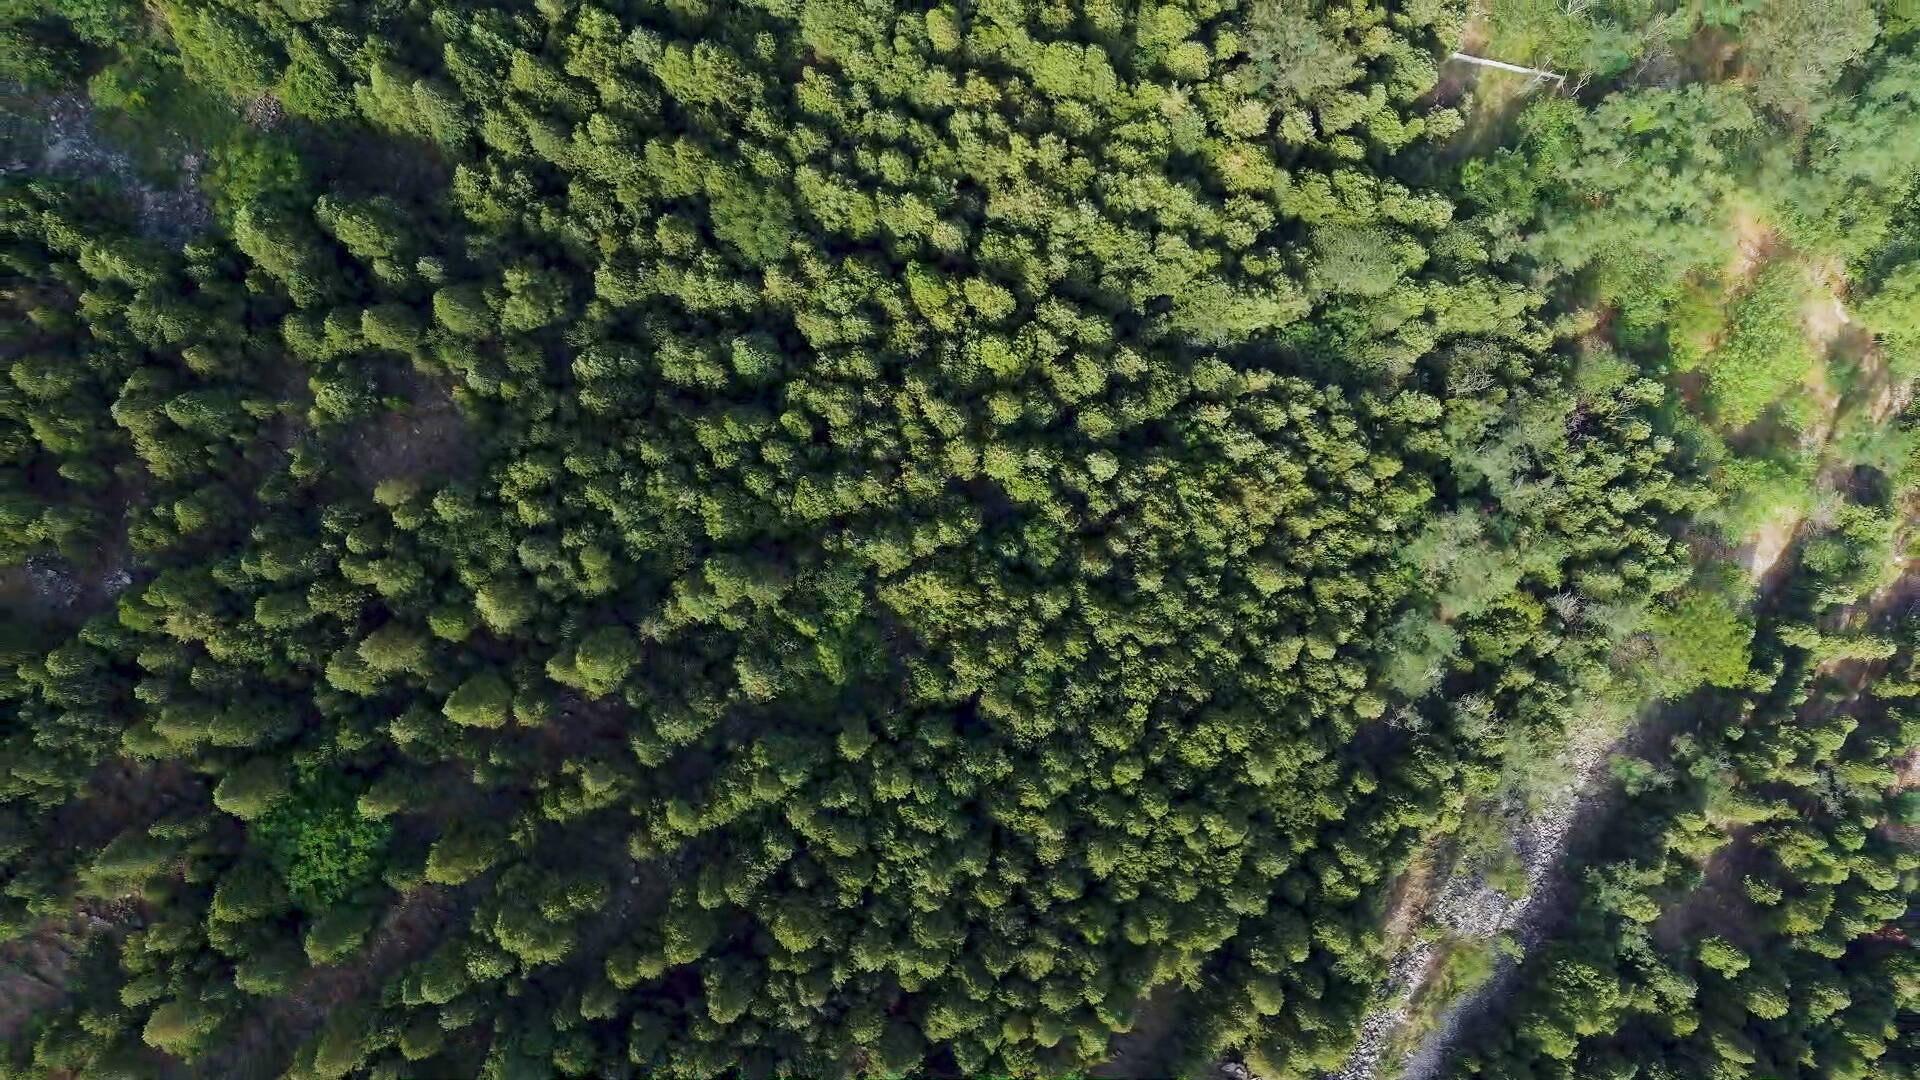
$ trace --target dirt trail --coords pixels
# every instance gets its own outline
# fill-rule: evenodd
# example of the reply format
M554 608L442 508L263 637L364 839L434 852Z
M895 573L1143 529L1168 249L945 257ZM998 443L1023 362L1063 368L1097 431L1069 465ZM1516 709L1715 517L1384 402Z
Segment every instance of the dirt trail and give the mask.
M1407 1057L1400 1072L1401 1080L1432 1080L1442 1073L1463 1034L1510 997L1520 964L1502 956L1492 978L1449 1008L1429 1036ZM1724 925L1724 915L1737 906L1739 872L1747 829L1734 828L1731 842L1709 859L1704 887L1661 914L1654 932L1674 941L1704 925ZM1557 861L1551 873L1532 890L1511 931L1527 952L1558 934L1577 907L1580 890ZM1899 579L1853 606L1839 621L1842 625L1885 631L1920 601L1920 569L1910 562ZM1616 787L1595 783L1598 777L1590 777L1568 816L1568 828L1557 849L1560 854L1580 848L1621 809L1625 795ZM1684 700L1651 711L1607 754L1644 752L1677 730L1698 704ZM1851 661L1859 670L1829 673L1857 693L1885 662ZM1791 579L1789 574L1764 574L1756 578L1762 584L1762 605ZM1920 754L1909 770L1920 783Z
M1571 741L1567 753L1575 757L1577 778L1566 795L1528 822L1531 826L1531 843L1516 843L1528 873L1528 889L1519 899L1496 895L1506 903L1493 905L1491 926L1478 936L1486 940L1502 933L1509 935L1525 955L1556 935L1573 913L1580 892L1564 866L1565 853L1583 844L1608 820L1618 804L1618 791L1605 783L1605 764L1617 753L1629 753L1664 736L1671 728L1674 709L1655 709L1644 714L1619 738L1598 746ZM1433 1026L1399 1064L1395 1074L1405 1080L1431 1080L1443 1072L1462 1033L1508 997L1520 967L1509 955L1501 954L1489 979L1450 1004L1438 1017ZM1483 894L1493 892L1483 881L1478 883Z
M1605 781L1604 764L1614 753L1657 744L1679 727L1695 705L1684 701L1649 709L1618 740L1581 743L1578 732L1561 754L1575 781L1531 814L1507 814L1508 835L1527 872L1527 889L1517 898L1498 894L1483 878L1454 874L1423 885L1419 904L1392 906L1389 925L1390 970L1363 1025L1360 1043L1335 1080L1367 1080L1396 1075L1405 1080L1429 1080L1443 1071L1463 1031L1507 999L1520 965L1503 954L1489 980L1446 1007L1411 1052L1399 1063L1384 1060L1393 1040L1415 1017L1419 992L1435 968L1431 943L1399 947L1409 927L1427 923L1453 937L1485 941L1507 933L1527 951L1558 933L1579 901L1578 883L1569 881L1561 860L1617 812L1622 795ZM1769 264L1786 258L1801 266L1811 285L1800 319L1809 347L1820 358L1805 389L1817 408L1800 434L1806 450L1823 453L1850 412L1881 426L1903 411L1912 397L1914 386L1892 380L1870 334L1853 322L1845 302L1847 283L1842 265L1809 261L1784 244L1770 222L1750 205L1731 209L1729 253L1719 276L1729 295L1740 291ZM1745 568L1763 606L1787 584L1795 567L1788 557L1808 523L1799 509L1788 509L1767 520L1732 557ZM1670 934L1708 916L1733 889L1723 878L1737 866L1737 857L1725 850L1710 870L1712 888L1698 898L1698 910L1676 911L1662 926ZM1859 608L1862 615L1877 618L1889 596L1884 592ZM1890 593L1898 595L1919 586L1910 571ZM1840 486L1835 465L1821 476L1823 486Z
M1505 935L1527 949L1548 936L1570 906L1571 892L1560 879L1562 854L1593 816L1606 761L1649 729L1620 718L1575 729L1543 772L1563 778L1532 793L1530 803L1495 806L1500 834L1525 873L1525 887L1517 896L1502 891L1489 881L1483 867L1468 861L1436 869L1437 849L1420 858L1397 885L1387 919L1391 956L1388 973L1363 1024L1359 1043L1334 1080L1367 1080L1387 1076L1422 1077L1438 1072L1458 1025L1472 1014L1474 1001L1498 999L1498 986L1514 965L1503 956L1487 984L1423 1019L1420 996L1441 968L1450 946L1486 943ZM1414 1022L1433 1024L1410 1050L1395 1060L1393 1053L1407 1042ZM1439 941L1412 937L1422 927L1440 932Z
M311 969L295 987L252 1012L241 1022L241 1027L212 1054L196 1064L195 1076L253 1080L275 1074L285 1064L285 1055L324 1024L331 1013L366 997L402 966L423 955L442 938L463 906L461 898L442 889L425 885L410 892L387 912L365 946L346 964Z
M1359 1042L1340 1071L1332 1075L1338 1080L1368 1080L1380 1074L1397 1032L1410 1020L1415 999L1438 967L1440 952L1431 941L1419 941L1395 954L1389 966L1388 974L1376 998L1380 1001L1363 1021Z
M1661 743L1683 723L1697 705L1685 699L1649 709L1615 742L1602 748L1582 748L1577 734L1563 753L1574 759L1577 781L1537 819L1531 844L1523 843L1517 830L1515 844L1528 868L1528 892L1503 906L1495 902L1480 923L1498 928L1482 934L1483 938L1505 931L1528 952L1558 934L1578 904L1578 884L1569 878L1562 861L1566 853L1581 846L1619 810L1624 795L1605 781L1604 764L1616 754L1642 752ZM1488 981L1449 1006L1397 1070L1402 1080L1431 1080L1442 1073L1461 1035L1509 997L1520 964L1503 955ZM1760 595L1755 603L1763 605L1785 587L1792 575L1785 557L1798 538L1802 520L1798 515L1783 515L1764 527L1741 556ZM1892 586L1875 594L1859 607L1857 617L1876 622L1912 604L1912 592L1920 587L1920 576L1908 573ZM1375 1068L1340 1073L1341 1080L1368 1080L1387 1073ZM1689 924L1695 916L1683 912L1668 920L1668 929ZM1723 875L1734 865L1728 857L1720 868Z
M345 449L356 472L369 488L392 478L427 485L437 484L466 473L473 462L462 419L445 380L427 376L412 368L397 365L385 374L384 379L407 404L402 410L384 410L360 425L357 434Z
M1761 265L1775 255L1779 248L1777 238L1770 224L1747 207L1739 207L1734 212L1732 224L1734 236L1733 255L1723 272L1724 280L1731 286L1738 286L1750 281Z
M1189 995L1176 984L1164 984L1155 988L1136 1006L1133 1026L1129 1031L1114 1038L1107 1061L1087 1074L1098 1080L1142 1080L1167 1074L1167 1048L1174 1040L1190 1000ZM1247 1080L1248 1075L1243 1068L1234 1063L1222 1065L1220 1076L1233 1080Z
M1777 514L1763 525L1743 551L1743 561L1751 580L1758 584L1766 579L1792 544L1803 519L1796 513Z
M1909 753L1900 769L1893 790L1897 793L1920 787L1920 747ZM1920 825L1902 825L1890 822L1883 827L1885 833L1894 841L1920 847Z
M1801 315L1808 339L1815 347L1823 352L1831 347L1852 326L1852 320L1841 297L1845 287L1844 269L1831 261L1812 266L1810 275L1818 287L1811 291Z

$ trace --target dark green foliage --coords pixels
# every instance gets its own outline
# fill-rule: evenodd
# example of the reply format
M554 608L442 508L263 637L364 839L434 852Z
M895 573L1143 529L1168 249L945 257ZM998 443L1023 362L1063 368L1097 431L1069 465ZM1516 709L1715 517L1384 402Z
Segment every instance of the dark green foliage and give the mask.
M1771 161L1779 102L1733 86L1687 86L1528 109L1514 147L1454 170L1461 114L1429 97L1460 18L1432 4L1069 6L239 4L164 0L155 30L97 82L130 118L163 115L139 94L174 83L253 110L268 130L220 133L208 160L220 232L176 252L143 240L111 202L11 179L4 191L8 336L0 398L5 559L74 569L108 550L130 570L85 626L23 633L0 681L6 927L137 896L142 924L99 928L101 965L10 1059L34 1076L268 1069L291 1077L1067 1074L1097 1066L1153 997L1178 999L1166 1066L1194 1073L1241 1054L1272 1080L1338 1069L1385 967L1379 903L1397 872L1497 784L1506 753L1563 737L1598 697L1797 689L1774 662L1889 655L1884 643L1756 618L1680 542L1718 448L1664 374L1663 320L1717 254L1720 201ZM1827 768L1845 806L1882 807L1893 734L1808 723L1620 767L1648 795L1659 843L1594 865L1590 933L1529 962L1545 990L1509 1034L1515 1062L1560 1061L1626 1019L1678 1010L1709 977L1759 1020L1788 1022L1803 982L1757 950L1747 970L1661 959L1634 930L1712 838L1696 810L1747 823L1788 872L1756 875L1782 930L1843 951L1881 924L1899 862L1862 840L1861 892L1844 894L1774 795L1845 846L1855 834L1785 786ZM1733 332L1698 354L1723 427L1751 421L1791 383L1775 277L1727 293ZM1862 505L1805 556L1814 596L1858 596L1895 542L1891 512ZM1586 293L1623 309L1618 352L1563 309ZM1875 67L1875 108L1902 109L1900 69ZM1833 155L1810 172L1884 180ZM1834 110L1810 111L1838 146L1851 130ZM1871 308L1872 324L1897 345L1899 313Z

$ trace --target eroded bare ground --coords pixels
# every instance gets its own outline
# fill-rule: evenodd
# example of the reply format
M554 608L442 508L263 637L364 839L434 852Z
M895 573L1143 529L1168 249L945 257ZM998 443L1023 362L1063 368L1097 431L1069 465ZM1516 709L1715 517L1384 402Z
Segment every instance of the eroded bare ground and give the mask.
M33 98L9 93L0 100L0 111L6 114L7 153L0 174L30 174L103 182L129 200L143 235L176 247L211 225L212 213L198 185L204 161L200 152L183 148L174 163L179 179L173 187L157 187L140 175L131 154L102 139L95 125L91 103L78 94Z
M1575 735L1561 755L1574 779L1571 785L1550 793L1531 814L1509 814L1508 834L1527 871L1527 890L1520 898L1506 897L1476 875L1454 875L1407 892L1429 896L1423 907L1397 905L1390 910L1390 923L1425 922L1458 939L1485 941L1503 933L1527 951L1556 935L1578 904L1578 887L1563 871L1562 857L1586 843L1620 809L1620 793L1604 784L1604 764L1615 754L1642 751L1659 745L1699 707L1698 701L1685 700L1647 711L1617 742L1596 741L1597 728ZM1431 945L1421 942L1397 953L1380 1003L1363 1028L1362 1041L1338 1080L1364 1080L1396 1074L1406 1080L1431 1080L1443 1071L1460 1036L1507 997L1519 965L1502 955L1488 981L1445 1008L1410 1053L1399 1061L1387 1060L1397 1033L1414 1018L1423 983L1435 970ZM1685 936L1739 908L1744 833L1735 829L1735 841L1709 861L1705 886L1662 917L1660 933ZM1763 605L1790 580L1794 560L1789 557L1802 523L1798 517L1784 517L1768 527L1743 554ZM1920 573L1910 561L1895 580L1834 620L1832 628L1855 627L1884 632L1920 604ZM1857 695L1881 664L1850 659L1821 669L1837 685Z
M1168 1074L1167 1050L1185 1013L1186 994L1179 986L1164 985L1154 989L1136 1007L1134 1025L1129 1031L1112 1039L1109 1060L1090 1074L1095 1077L1119 1080L1143 1080Z
M175 247L211 226L213 214L199 186L204 155L184 146L170 162L177 178L171 187L156 185L141 175L132 155L99 134L91 103L82 95L33 96L0 86L0 176L42 176L102 184L127 200L142 236ZM107 529L107 542L95 545L76 560L47 554L20 566L0 566L0 619L68 628L103 609L135 579L129 568L123 527ZM123 509L144 497L136 487L120 483L101 500L101 505Z
M1605 763L1612 755L1663 739L1692 705L1681 702L1668 709L1654 709L1625 730L1599 725L1573 733L1557 759L1569 781L1526 807L1500 807L1501 826L1525 872L1526 886L1517 896L1500 892L1471 868L1450 867L1434 881L1431 865L1417 863L1389 910L1390 971L1363 1026L1359 1045L1338 1080L1364 1080L1396 1074L1410 1080L1425 1080L1440 1073L1462 1029L1504 997L1518 964L1502 955L1488 981L1430 1016L1420 1007L1421 996L1453 943L1486 943L1503 934L1526 951L1552 936L1572 912L1578 893L1561 868L1565 853L1602 824L1616 809L1616 795L1602 783ZM1853 362L1855 395L1863 388L1875 422L1897 413L1905 397L1877 378L1870 337L1863 343L1841 300L1845 283L1834 268L1812 267L1809 275L1817 286L1802 318L1810 341L1819 354ZM1736 556L1764 598L1776 592L1791 574L1791 560L1784 559L1802 533L1803 519L1794 511L1771 518ZM1769 223L1747 208L1732 212L1730 255L1721 277L1736 289L1772 259L1790 256ZM1821 409L1809 437L1815 447L1830 439L1842 396L1823 385L1813 388ZM1414 1049L1398 1060L1387 1059L1423 1027ZM1409 932L1425 925L1443 946ZM1720 872L1731 873L1731 857ZM1676 926L1691 916L1675 915Z
M1366 1080L1379 1075L1399 1034L1411 1018L1416 1000L1436 970L1442 954L1433 941L1422 939L1396 951L1389 964L1387 975L1376 994L1377 1003L1363 1020L1359 1041L1340 1071L1334 1074L1336 1080Z
M1738 827L1730 832L1730 841L1707 857L1701 884L1675 903L1663 910L1650 928L1654 943L1665 950L1679 950L1710 936L1721 936L1744 948L1758 945L1758 928L1752 924L1743 881L1756 853L1747 841L1751 827Z
M1797 512L1777 513L1763 524L1740 553L1740 562L1746 567L1750 580L1764 587L1785 554L1793 544L1803 520Z
M1490 908L1493 928L1481 940L1504 934L1525 955L1560 933L1578 905L1579 887L1566 871L1565 854L1589 845L1622 803L1619 790L1604 783L1604 766L1615 754L1631 754L1665 739L1697 703L1683 700L1668 707L1647 710L1617 739L1579 754L1579 770L1570 796L1537 815L1538 839L1531 845L1516 844L1528 872L1526 893ZM1432 1022L1430 1029L1402 1059L1363 1077L1398 1076L1405 1080L1432 1080L1443 1073L1462 1035L1507 999L1520 969L1512 955L1500 954L1488 979L1446 1006ZM1491 892L1484 881L1464 883L1467 891Z
M1436 914L1450 921L1462 939L1488 941L1503 935L1525 954L1556 935L1574 910L1579 891L1564 870L1564 855L1593 835L1616 806L1615 794L1602 783L1605 761L1650 740L1667 727L1654 712L1624 735L1609 742L1570 745L1565 753L1575 770L1572 789L1534 814L1518 817L1513 830L1515 847L1527 874L1526 890L1516 898L1497 892L1482 878L1470 877L1453 888L1459 898ZM1442 1072L1463 1030L1506 997L1518 969L1517 961L1502 953L1486 981L1447 1005L1433 1020L1429 1031L1397 1062L1383 1062L1384 1069L1355 1075L1354 1080L1394 1074L1408 1080L1430 1080Z
M1764 263L1779 253L1780 246L1776 235L1770 224L1748 207L1735 208L1732 215L1733 255L1723 271L1723 279L1732 287L1749 282Z
M1665 949L1676 949L1709 936L1719 935L1744 948L1756 945L1753 908L1741 883L1758 852L1749 844L1752 826L1734 825L1726 827L1729 842L1708 856L1701 885L1662 912L1652 928L1654 940ZM1870 702L1861 695L1886 666L1885 660L1842 659L1825 661L1815 670L1831 693L1815 693L1796 711L1799 722L1814 722L1839 713L1856 714ZM1909 564L1893 582L1836 617L1830 630L1854 628L1868 632L1884 632L1897 626L1920 600L1920 576ZM1920 784L1920 750L1908 754L1905 776Z
M0 617L17 630L31 627L73 629L93 614L105 609L137 579L128 562L124 532L115 530L105 542L97 544L82 563L53 555L38 556L23 564L0 566Z
M1481 989L1437 979L1458 950L1493 950L1502 939L1526 950L1552 934L1570 911L1574 893L1561 878L1562 856L1579 833L1592 830L1598 815L1603 771L1609 757L1660 735L1665 725L1593 712L1551 759L1528 767L1529 779L1508 784L1505 799L1480 811L1523 874L1523 887L1503 889L1490 879L1486 859L1461 855L1458 838L1435 838L1391 890L1386 921L1389 971L1362 1026L1359 1042L1342 1069L1332 1075L1339 1080L1371 1080L1376 1077L1434 1075L1443 1064L1456 1027L1473 1013L1473 1002L1490 999L1513 966L1502 952L1487 983Z

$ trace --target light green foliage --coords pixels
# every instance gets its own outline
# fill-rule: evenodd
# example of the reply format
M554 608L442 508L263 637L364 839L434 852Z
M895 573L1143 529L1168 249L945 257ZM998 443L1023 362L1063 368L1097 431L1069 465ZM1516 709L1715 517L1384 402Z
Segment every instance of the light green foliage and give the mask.
M51 0L43 6L43 14L65 21L79 38L90 43L109 44L123 39L134 30L140 17L140 6L128 0Z
M337 60L329 56L315 36L301 31L294 31L285 38L284 46L289 58L275 88L277 96L291 113L323 122L345 119L353 113L353 99Z
M362 331L366 341L371 345L409 355L419 349L422 343L423 323L418 313L408 305L397 303L387 303L366 309L362 314Z
M234 985L245 993L263 997L270 997L285 992L305 969L306 963L302 949L296 945L272 947L255 952L234 965Z
M1685 691L1701 682L1734 689L1746 684L1754 626L1751 618L1742 613L1740 601L1719 588L1704 587L1684 589L1678 597L1654 611L1648 622L1653 641L1651 662L1659 668L1671 692Z
M265 757L252 759L221 779L214 791L213 797L217 807L244 820L255 821L287 797L290 790L289 776L283 763Z
M371 927L370 911L360 907L346 904L333 904L308 926L303 936L303 947L310 962L317 965L334 964L347 957L361 945Z
M1889 366L1899 375L1908 378L1920 376L1920 260L1897 267L1873 294L1858 306L1858 319L1878 336Z
M454 642L464 641L474 629L474 618L472 610L464 604L448 604L434 609L427 614L429 627L435 636Z
M268 864L257 862L247 862L239 864L222 876L215 891L209 911L210 918L231 922L243 922L262 918L281 910L286 904L287 894L279 875Z
M1701 942L1697 949L1697 955L1702 965L1728 977L1738 975L1749 967L1751 962L1748 956L1737 947L1719 937L1712 937Z
M127 830L118 835L97 853L90 865L79 872L84 893L108 899L140 894L156 879L175 870L180 852L178 845L141 830Z
M144 1041L150 1046L177 1057L192 1060L219 1025L223 1018L219 1009L207 1002L176 999L162 1003L149 1014L141 1034Z
M455 723L466 727L497 728L506 724L511 708L512 690L498 671L487 669L467 679L448 698L444 707L445 715Z
M1703 359L1702 366L1709 376L1712 416L1728 429L1737 429L1755 421L1770 406L1802 387L1813 373L1815 359L1806 337L1802 313L1808 301L1806 282L1798 265L1786 261L1771 263L1761 270L1734 304L1721 344Z
M1728 455L1715 469L1717 503L1705 515L1719 526L1724 536L1745 542L1756 535L1761 529L1796 522L1813 512L1817 497L1814 482L1820 463L1817 455L1801 454L1783 460L1777 457Z
M1650 4L1640 0L1603 0L1572 4L1557 0L1504 0L1487 8L1487 55L1512 62L1535 64L1575 77L1583 75L1615 76L1649 54L1676 46L1694 29L1686 9L1669 10L1673 5Z
M1811 584L1816 586L1824 603L1850 603L1878 590L1900 572L1892 548L1899 520L1882 507L1846 504L1839 509L1830 528L1807 542L1801 558Z
M1569 109L1566 103L1544 103L1529 108L1521 154L1496 160L1485 172L1504 179L1499 205L1515 205L1514 199L1538 200L1517 205L1523 215L1541 214L1547 227L1524 241L1529 256L1566 270L1592 269L1603 300L1622 306L1622 316L1637 328L1656 325L1692 271L1719 267L1726 257L1723 212L1740 186L1740 166L1761 146L1762 121L1737 87L1695 84L1678 89L1611 95L1588 114Z
M357 650L358 657L373 673L384 675L405 672L425 674L431 663L433 646L430 639L409 626L394 623L376 630L363 639Z
M473 823L450 831L434 844L426 864L426 880L440 884L457 884L467 881L494 865L504 854L502 839L499 834L484 823Z
M253 839L283 873L288 889L303 907L313 911L326 911L377 875L390 828L387 822L363 819L355 810L352 799L335 789L302 787L293 797L251 825Z
M433 311L439 322L452 332L464 337L477 338L488 335L494 321L493 313L481 285L468 283L441 288L433 297Z
M1845 65L1866 53L1880 30L1872 0L1763 0L1747 5L1737 23L1742 59L1753 73L1755 95L1762 104L1783 110L1804 111L1839 77Z
M159 8L195 80L239 98L259 94L269 86L278 61L276 48L268 34L253 21L224 6L164 3Z
M1314 103L1360 78L1359 56L1326 30L1306 6L1277 0L1260 0L1252 5L1245 30L1244 46L1252 66L1252 89L1263 94L1270 93L1284 102Z
M488 627L497 633L511 631L531 615L536 600L532 592L516 579L509 578L493 581L481 587L475 596L475 606Z
M290 139L247 132L221 142L211 150L206 183L214 197L216 209L229 220L238 208L256 203L300 200L308 187L306 168Z
M574 649L570 660L556 659L548 663L548 672L557 680L577 687L595 697L604 696L616 690L638 658L638 652L631 633L622 626L609 626L599 628L585 635Z

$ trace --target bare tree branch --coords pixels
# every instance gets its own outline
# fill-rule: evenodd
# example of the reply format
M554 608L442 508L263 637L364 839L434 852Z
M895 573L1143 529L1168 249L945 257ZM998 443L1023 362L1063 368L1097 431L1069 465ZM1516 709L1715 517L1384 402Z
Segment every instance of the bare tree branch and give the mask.
M1565 84L1565 77L1557 73L1474 56L1459 52L1455 52L1450 55L1451 59L1513 72L1533 75L1539 78L1555 80L1561 84Z

